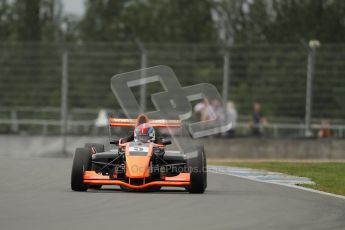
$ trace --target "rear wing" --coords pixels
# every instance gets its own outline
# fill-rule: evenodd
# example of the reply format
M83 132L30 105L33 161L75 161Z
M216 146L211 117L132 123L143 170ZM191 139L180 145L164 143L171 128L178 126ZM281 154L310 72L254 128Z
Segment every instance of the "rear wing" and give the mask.
M148 122L152 127L157 128L180 128L181 126L181 121L179 120L170 120L158 119L156 120L149 120L149 122ZM112 127L133 127L133 128L137 126L137 119L132 119L114 118L109 118L109 125Z

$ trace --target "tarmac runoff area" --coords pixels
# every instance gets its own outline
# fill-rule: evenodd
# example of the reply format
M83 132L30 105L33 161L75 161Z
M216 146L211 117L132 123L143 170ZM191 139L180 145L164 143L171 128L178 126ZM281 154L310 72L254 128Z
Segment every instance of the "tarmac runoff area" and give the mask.
M75 230L84 229L148 229L152 230L173 229L227 229L282 230L286 229L321 230L345 230L345 199L327 194L296 189L294 184L297 180L307 182L306 178L291 178L266 172L254 172L243 169L228 167L220 168L209 167L208 182L208 188L205 194L187 194L184 189L164 188L161 192L153 193L143 193L123 192L116 187L105 187L101 190L90 190L86 192L71 192L70 187L70 175L72 159L52 158L15 158L0 156L0 230L71 229Z

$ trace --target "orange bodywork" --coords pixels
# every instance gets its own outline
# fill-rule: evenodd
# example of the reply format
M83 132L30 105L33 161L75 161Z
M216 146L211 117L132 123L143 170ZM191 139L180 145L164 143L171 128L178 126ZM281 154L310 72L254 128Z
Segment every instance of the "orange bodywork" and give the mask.
M126 149L126 176L129 178L142 178L149 177L149 166L152 153L153 144L151 142L149 149L146 156L139 156L135 155L135 156L129 154L129 146L127 142Z
M150 182L140 185L133 185L129 183L119 180L113 179L109 179L109 176L105 176L100 174L98 174L94 171L85 171L84 177L84 181L82 181L86 184L97 185L118 185L127 187L133 189L143 189L148 187L157 186L183 187L189 186L190 184L190 174L188 173L180 173L179 175L171 177L166 177L164 178L160 181L154 181Z
M157 128L180 128L181 126L181 121L179 120L165 120L163 119L149 120L147 116L143 114L140 114L137 119L133 119L115 118L109 118L109 125L115 127L135 127L139 125L139 121L140 117L143 117L145 121L145 123L149 123L152 127Z

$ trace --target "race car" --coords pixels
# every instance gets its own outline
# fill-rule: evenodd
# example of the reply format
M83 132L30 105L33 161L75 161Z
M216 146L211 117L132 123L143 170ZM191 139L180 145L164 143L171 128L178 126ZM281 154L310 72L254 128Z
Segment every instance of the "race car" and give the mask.
M111 140L110 144L116 146L108 151L104 151L104 144L88 143L82 148L77 148L74 155L71 177L71 187L73 191L87 191L89 188L94 189L101 189L102 185L118 185L122 190L129 191L158 191L163 187L183 187L190 193L204 193L207 186L206 157L203 146L196 146L192 157L181 151L166 150L166 146L172 143L171 141L154 135L154 129L169 128L180 128L182 123L178 120L149 120L146 115L142 114L135 119L109 118L109 127L126 127L132 129L131 135L117 140ZM143 140L143 133L148 133L147 138Z

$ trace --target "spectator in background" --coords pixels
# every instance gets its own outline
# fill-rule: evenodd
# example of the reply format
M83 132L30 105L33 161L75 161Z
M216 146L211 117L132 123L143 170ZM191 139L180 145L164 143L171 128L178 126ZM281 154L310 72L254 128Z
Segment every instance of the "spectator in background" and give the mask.
M327 138L332 136L331 125L330 121L328 120L322 120L321 123L321 125L320 129L318 133L318 137L321 138Z
M221 105L220 101L216 99L212 100L210 104L206 98L204 98L202 102L197 103L194 107L194 112L198 114L200 114L200 120L201 122L209 120L216 120L222 124L226 124L225 123L227 119L225 118L229 118L232 123L232 125L231 129L224 133L223 132L223 136L232 137L234 136L237 119L237 112L234 103L230 101L227 103L225 108Z
M267 121L262 112L260 103L256 102L255 104L254 102L252 120L250 123L250 127L254 136L261 136L263 133L263 125L264 127L267 123Z
M237 120L237 116L238 116L235 104L232 101L228 101L226 105L226 115L232 123L232 125L231 129L226 132L225 135L227 137L233 137L235 136L235 132Z
M212 119L217 119L219 122L220 120L220 122L225 120L225 116L224 109L221 105L220 101L217 100L217 99L213 99L215 100L212 100L211 105L211 113L214 113L210 116L214 118Z
M209 120L215 119L215 114L211 106L206 98L204 98L202 102L197 103L194 107L194 112L200 115L200 120L201 122Z

